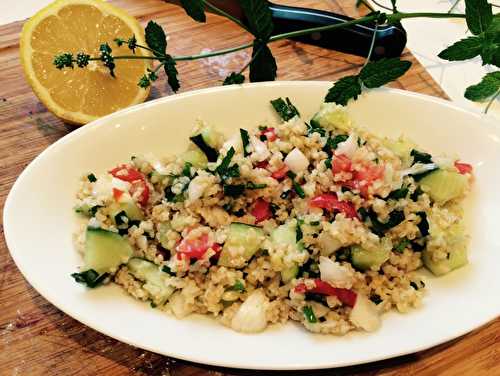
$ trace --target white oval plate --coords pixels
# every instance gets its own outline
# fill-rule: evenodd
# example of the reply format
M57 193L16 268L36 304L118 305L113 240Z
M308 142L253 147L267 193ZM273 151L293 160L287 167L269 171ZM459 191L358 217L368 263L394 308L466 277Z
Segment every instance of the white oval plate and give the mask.
M404 315L392 312L383 316L383 327L375 333L352 333L343 337L312 335L297 325L275 326L258 335L240 334L223 327L210 318L193 316L180 321L133 299L115 285L88 291L69 277L82 262L71 244L76 218L72 209L79 176L86 171L101 172L137 153L151 152L161 155L181 152L186 147L189 133L196 119L201 118L231 133L242 127L254 127L262 121L276 119L268 100L287 95L299 109L304 119L309 119L318 108L331 83L325 82L277 82L213 88L164 98L118 112L74 131L54 144L37 157L18 178L6 201L4 216L5 235L11 254L22 273L38 292L60 309L86 325L126 343L162 354L196 362L220 366L259 369L309 369L344 366L374 361L422 350L460 336L497 317L500 312L500 295L497 289L500 284L500 241L498 236L500 205L500 181L498 171L500 132L498 124L489 124L479 116L460 109L443 100L396 90L376 90L352 103L349 108L354 120L377 134L396 137L404 133L429 151L459 154L462 160L473 164L477 180L467 206L471 234L470 265L438 279L429 276L428 293L421 308Z

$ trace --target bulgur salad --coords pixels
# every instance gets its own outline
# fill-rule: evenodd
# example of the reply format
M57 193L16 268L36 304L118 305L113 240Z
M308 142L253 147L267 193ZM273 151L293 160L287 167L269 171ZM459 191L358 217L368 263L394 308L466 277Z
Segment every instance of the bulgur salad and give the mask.
M84 266L72 278L90 287L114 282L135 298L150 302L151 306L182 318L194 313L211 315L221 323L237 331L250 333L262 331L270 324L296 321L313 333L344 334L352 330L375 331L380 325L381 313L393 309L403 313L419 305L426 288L418 268L425 267L438 276L467 264L467 236L464 229L462 202L472 183L472 166L454 158L433 156L403 137L395 140L377 136L354 124L343 106L325 102L311 120L304 120L289 99L279 98L270 102L282 120L274 124L262 124L254 129L242 129L227 139L212 126L199 121L195 128L186 151L180 155L161 158L149 154L132 156L130 161L119 165L102 174L87 173L81 179L75 210L86 219L75 235L76 248L83 254Z

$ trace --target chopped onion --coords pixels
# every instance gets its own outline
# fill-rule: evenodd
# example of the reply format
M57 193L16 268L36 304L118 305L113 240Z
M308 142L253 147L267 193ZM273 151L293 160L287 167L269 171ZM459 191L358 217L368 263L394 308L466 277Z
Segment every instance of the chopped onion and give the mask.
M270 153L265 143L261 141L257 138L253 136L251 137L250 138L250 142L254 150L252 154L253 160L260 162L265 160L270 157Z
M113 177L111 181L111 184L112 188L118 189L124 192L127 192L130 188L131 184L130 183L117 178Z
M92 195L97 198L107 198L111 196L112 196L112 179L110 175L105 175L103 176L98 178L96 182L93 184L92 189Z
M407 169L401 171L401 176L403 177L404 176L418 174L433 170L439 167L435 163L431 163L427 164L416 163L411 167Z
M155 171L162 175L168 175L170 171L168 170L160 160L151 153L147 153L143 158L147 162L153 167Z
M169 306L176 318L183 318L189 315L192 311L188 306L184 297L180 291L172 295L170 299L169 300Z
M363 329L367 331L374 331L379 328L380 324L380 319L378 311L374 303L369 300L368 298L363 295L358 293L357 295L356 302L350 313L350 320L354 325Z
M455 159L450 158L446 157L434 157L432 158L434 162L434 163L442 169L454 171L456 170L455 167L454 162L455 164Z
M319 265L321 280L329 283L335 287L348 288L352 287L352 282L353 277L352 273L348 269L337 262L335 262L328 258L320 255L319 261Z
M222 148L225 150L229 150L232 146L234 148L235 152L241 152L243 148L241 137L242 136L239 133L235 134L231 137L224 143Z
M351 159L358 148L358 136L352 132L347 139L346 141L339 143L336 150L335 149L335 154L340 155L345 155Z
M286 157L283 162L289 167L289 169L293 172L297 174L306 170L309 164L309 160L307 158L298 148L294 148Z
M321 255L328 256L330 255L342 247L342 243L337 239L330 235L327 231L324 231L319 235L318 240L318 244L320 247L320 251Z
M197 176L189 183L188 192L188 197L191 202L198 200L203 194L207 186L206 181L207 181L206 177L198 176Z
M254 291L244 302L239 308L231 322L231 328L236 331L247 333L255 333L263 331L267 326L266 310L270 302L261 289Z

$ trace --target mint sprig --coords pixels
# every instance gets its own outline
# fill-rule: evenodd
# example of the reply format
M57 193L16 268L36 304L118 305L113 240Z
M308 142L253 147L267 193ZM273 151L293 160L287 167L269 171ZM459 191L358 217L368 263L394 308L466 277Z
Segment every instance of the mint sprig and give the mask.
M223 82L223 85L242 84L245 80L245 76L243 74L235 72L233 72L225 78Z
M249 78L251 82L274 81L277 75L277 66L276 61L271 51L265 42L258 39L254 41L254 46L252 52L252 59L250 65L250 69Z
M206 21L206 17L204 9L204 2L201 0L181 0L181 4L184 9L189 16L196 21L201 23L205 23Z
M145 39L148 47L151 49L155 56L161 57L165 56L167 45L166 35L163 29L160 25L153 21L149 21L145 29Z
M472 101L485 101L489 99L497 93L500 89L500 71L497 71L486 74L479 83L468 87L465 92L465 97Z
M472 34L478 35L486 31L493 19L492 6L485 0L465 0L466 7L465 12L467 25Z
M411 66L411 62L394 58L389 59L382 59L378 61L372 61L368 63L363 67L358 75L353 75L341 78L329 90L325 98L325 102L333 102L342 105L346 105L350 99L356 99L361 93L363 87L370 88L375 88L383 86L388 83L397 79L406 73Z
M269 4L267 0L240 0L239 3L245 15L249 27L249 31L257 38L263 41L267 41L271 35L274 28L274 25L272 19L272 13L269 7Z
M462 39L456 42L439 53L438 56L442 59L450 61L458 61L467 60L473 58L477 56L481 53L483 47L484 39L481 37L473 36L466 38Z

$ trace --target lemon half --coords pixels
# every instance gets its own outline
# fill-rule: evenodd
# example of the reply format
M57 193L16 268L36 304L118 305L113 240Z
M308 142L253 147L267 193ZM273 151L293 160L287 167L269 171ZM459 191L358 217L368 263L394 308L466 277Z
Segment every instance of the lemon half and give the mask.
M144 32L137 20L122 10L101 0L57 0L33 16L23 27L20 39L21 62L28 81L40 101L57 116L67 122L75 124L84 124L103 116L134 104L143 102L149 94L149 89L140 88L137 83L151 65L151 60L115 60L115 79L110 75L109 70L98 61L91 62L84 68L77 67L60 70L53 65L55 55L68 52L75 55L82 52L98 57L100 44L107 43L113 48L113 55L132 55L126 44L119 47L112 41L116 38L127 39L135 35L138 44L145 45ZM136 49L136 56L150 56L147 51Z

